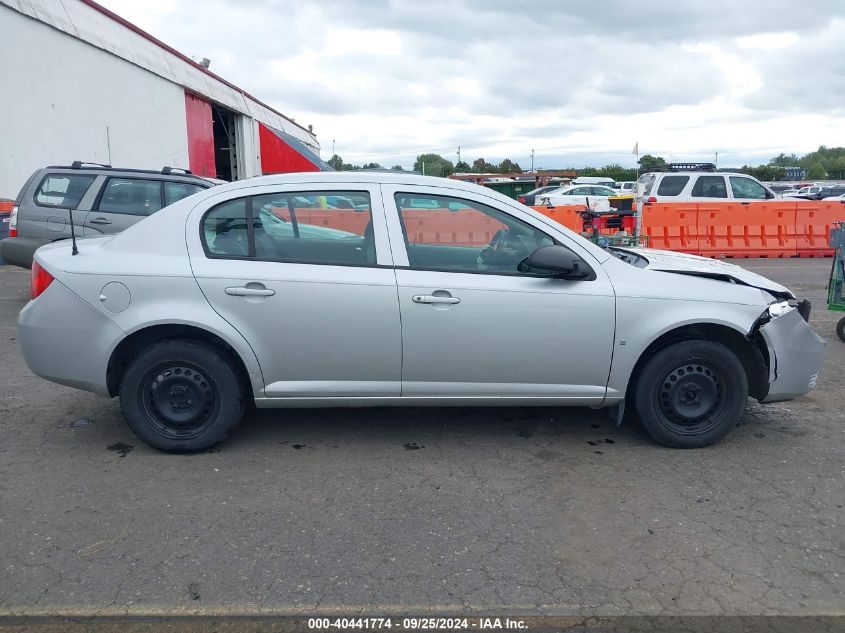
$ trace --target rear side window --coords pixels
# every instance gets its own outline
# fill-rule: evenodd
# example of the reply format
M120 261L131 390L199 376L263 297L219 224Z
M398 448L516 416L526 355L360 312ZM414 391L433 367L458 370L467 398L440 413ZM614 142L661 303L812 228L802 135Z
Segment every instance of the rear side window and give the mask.
M34 196L35 201L39 206L56 207L76 209L93 181L95 176L81 175L52 174L45 177L41 182Z
M734 198L749 199L767 199L767 194L766 189L758 183L748 178L731 176L730 179L731 186Z
M101 195L98 210L104 212L143 216L149 215L161 209L161 181L127 178L109 178Z
M179 182L165 182L164 187L164 206L167 206L193 194L204 190L204 187L194 184Z
M205 216L203 220L203 240L209 254L224 257L248 257L251 253L246 209L247 205L247 199L238 199L221 204L211 209Z
M298 192L261 195L227 202L212 208L203 218L201 235L208 255L214 257L238 258L243 257L265 261L311 264L364 266L376 264L376 253L369 194L365 192Z
M658 187L657 194L659 196L676 196L680 194L689 181L689 176L666 176L661 181Z
M717 198L727 198L727 190L724 177L720 176L700 176L693 187L690 197Z

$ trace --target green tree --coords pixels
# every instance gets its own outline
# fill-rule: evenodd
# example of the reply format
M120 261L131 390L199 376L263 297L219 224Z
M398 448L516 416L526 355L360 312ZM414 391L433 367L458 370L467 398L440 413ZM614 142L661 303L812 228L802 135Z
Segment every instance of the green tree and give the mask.
M824 168L821 162L813 162L810 166L806 168L806 178L813 180L821 180L827 178L827 173Z
M520 173L524 170L516 163L507 158L506 158L498 165L497 170L500 173L506 174L507 173Z
M381 169L382 167L380 164L373 162L365 164L362 167L362 169Z
M473 161L471 170L475 173L488 173L495 172L497 168L495 165L488 163L484 158L479 158Z
M452 174L455 170L453 163L438 154L421 154L417 158L414 165L414 170L425 174L425 175L446 177Z
M771 166L785 167L792 166L797 166L799 162L799 159L797 155L793 153L791 154L780 153L778 156L774 157L767 163Z
M343 162L342 158L335 153L327 162L330 166L339 171L342 170Z
M461 173L466 173L471 171L471 168L469 164L462 160L459 160L455 165L455 171Z
M667 165L666 164L665 158L652 156L653 155L646 154L639 158L640 171L645 173L652 171L658 171Z
M398 171L403 171L403 167L400 165L395 165L391 167L391 170Z

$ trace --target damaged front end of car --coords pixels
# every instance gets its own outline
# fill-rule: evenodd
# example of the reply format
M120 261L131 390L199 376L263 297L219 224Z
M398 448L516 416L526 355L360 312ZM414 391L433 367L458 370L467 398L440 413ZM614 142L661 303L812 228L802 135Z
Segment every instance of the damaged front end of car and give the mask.
M809 327L809 320L811 305L808 300L799 301L793 298L779 301L770 304L750 332L749 339L758 346L765 346L767 356L768 380L768 387L764 396L759 398L760 402L775 402L789 400L810 391L815 387L823 360L825 341Z

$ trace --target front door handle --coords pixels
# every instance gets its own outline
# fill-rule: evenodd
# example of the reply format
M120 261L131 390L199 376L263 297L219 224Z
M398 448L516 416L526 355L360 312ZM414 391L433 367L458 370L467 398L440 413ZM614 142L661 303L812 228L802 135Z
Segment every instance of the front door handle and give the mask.
M450 295L415 295L411 298L413 302L421 304L456 304L460 303L461 299Z
M90 221L91 224L98 224L105 225L110 224L113 222L112 221L106 218L102 217L98 217L91 220Z
M229 287L225 288L225 293L234 296L257 297L275 296L275 291L258 284L254 286Z

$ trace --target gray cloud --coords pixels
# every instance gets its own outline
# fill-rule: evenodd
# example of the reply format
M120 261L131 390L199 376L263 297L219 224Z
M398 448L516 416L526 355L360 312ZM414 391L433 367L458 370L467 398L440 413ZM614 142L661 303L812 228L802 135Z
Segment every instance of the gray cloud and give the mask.
M845 98L845 3L834 1L801 2L712 0L706 3L656 0L647 4L610 0L601 4L537 0L526 5L508 0L406 0L246 0L235 4L221 0L209 0L200 11L186 0L174 0L170 13L147 13L129 0L105 0L105 4L119 13L130 11L147 20L139 25L188 54L210 57L215 71L301 122L326 121L361 153L460 143L479 146L557 137L565 147L567 134L596 128L596 118L659 114L673 108L692 108L720 99L737 107L695 121L666 117L665 129L679 130L779 116L786 113L842 115ZM798 45L763 50L739 47L736 37L791 32L800 38ZM708 53L714 48L750 67L749 85L761 79L761 87L742 92L720 56ZM359 129L353 121L382 121L372 129ZM438 129L437 139L419 135L421 127ZM386 45L379 38L382 30L394 34ZM401 52L394 51L392 41L401 43Z

